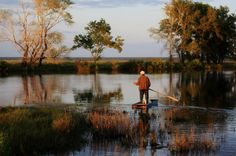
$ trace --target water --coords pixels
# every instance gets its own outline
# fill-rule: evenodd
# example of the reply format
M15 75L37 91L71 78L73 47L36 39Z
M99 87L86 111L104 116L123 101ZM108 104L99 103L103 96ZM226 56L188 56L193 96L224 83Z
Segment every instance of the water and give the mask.
M166 146L176 139L177 134L181 136L190 134L196 139L208 138L208 141L214 142L216 149L208 155L234 155L236 151L236 80L236 71L218 72L205 72L162 74L157 74L147 75L151 81L151 88L163 94L177 98L181 102L176 102L161 95L154 92L150 91L150 98L159 99L159 106L155 108L150 109L148 113L157 115L157 119L150 122L151 129L158 129L157 134L164 133L158 137L160 143L164 148L153 150L148 145L145 149L140 147L130 148L125 148L116 143L97 143L91 142L80 151L74 151L68 155L164 155L172 155ZM0 107L9 106L47 105L72 104L77 105L85 110L100 107L123 110L135 114L135 110L132 110L131 105L139 100L139 94L137 86L132 83L138 80L138 75L130 74L106 74L88 75L63 74L59 75L40 75L0 77Z
M138 86L133 85L133 82L137 81L138 75L129 75L121 74L113 75L99 74L97 75L45 75L39 76L37 75L24 77L18 76L0 78L0 106L16 106L30 104L51 104L56 103L71 104L84 103L92 105L107 105L107 104L112 106L116 105L129 105L136 102L139 98ZM152 88L159 91L167 94L166 92L169 88L169 74L156 74L154 75L148 75L152 81ZM154 98L158 97L156 93L150 91L150 97ZM175 86L176 84L176 78L172 79ZM175 74L172 76L177 77L179 74Z

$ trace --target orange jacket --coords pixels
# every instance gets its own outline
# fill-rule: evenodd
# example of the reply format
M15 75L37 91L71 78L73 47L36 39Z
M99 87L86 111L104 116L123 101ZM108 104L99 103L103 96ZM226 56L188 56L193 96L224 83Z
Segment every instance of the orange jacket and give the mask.
M138 82L136 82L136 85L138 85L140 90L148 90L151 85L150 81L148 77L144 75L141 75L138 80Z

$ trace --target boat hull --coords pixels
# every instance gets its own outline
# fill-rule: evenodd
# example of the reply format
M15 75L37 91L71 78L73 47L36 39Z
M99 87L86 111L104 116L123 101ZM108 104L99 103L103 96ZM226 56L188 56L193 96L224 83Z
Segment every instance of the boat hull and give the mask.
M144 109L153 107L157 107L158 105L158 100L156 99L151 99L151 102L147 104L146 104L139 102L138 102L134 104L132 104L132 108L135 109Z

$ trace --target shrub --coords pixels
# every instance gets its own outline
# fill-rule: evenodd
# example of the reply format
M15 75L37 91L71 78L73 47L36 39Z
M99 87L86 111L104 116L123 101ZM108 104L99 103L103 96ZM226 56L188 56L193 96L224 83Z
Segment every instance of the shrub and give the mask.
M154 69L154 71L159 72L164 71L164 62L162 60L158 59L157 61L153 62L152 62Z
M0 131L0 151L2 151L3 150L4 142L4 133ZM2 152L0 152L0 153L1 153Z
M189 69L193 69L198 70L203 69L203 65L200 61L199 59L195 59L193 60L188 63L187 64L187 68Z
M98 66L98 70L102 72L112 72L112 64L108 62L109 63L99 63Z
M0 61L0 73L6 72L8 68L9 64L5 61Z
M57 131L61 133L69 133L72 128L73 128L72 115L67 113L63 114L58 117L59 118L53 119L52 124L52 128Z
M131 59L131 61L119 63L118 67L118 71L120 72L129 73L136 73L142 69L143 69L143 61L132 61Z
M182 63L176 62L175 64L174 62L174 67L172 68L176 71L180 71L183 70L184 67Z
M64 152L69 150L80 149L84 140L82 136L86 131L86 123L85 117L81 114L66 111L65 113L64 109L53 108L8 108L4 110L0 110L0 132L4 133L3 145L0 149L0 155L32 155L45 154L50 152L53 153ZM1 135L0 138L1 141Z

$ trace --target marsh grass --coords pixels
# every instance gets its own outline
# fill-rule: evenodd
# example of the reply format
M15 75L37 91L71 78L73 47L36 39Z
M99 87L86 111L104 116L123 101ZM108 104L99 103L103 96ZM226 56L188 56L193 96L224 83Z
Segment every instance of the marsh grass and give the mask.
M5 108L0 110L0 144L0 155L33 155L51 153L59 153L64 152L70 150L80 149L84 141L83 134L85 134L86 128L85 116L62 110L57 109L43 108Z
M131 127L132 122L129 116L129 115L115 111L109 111L103 110L105 111L98 111L90 112L88 116L89 118L89 122L91 125L93 136L96 138L114 138L125 137L129 137L130 133Z
M171 152L178 153L185 153L189 154L190 153L194 154L199 153L203 153L201 154L213 152L218 149L218 145L215 138L216 136L212 134L212 123L219 122L223 122L225 118L224 114L220 115L216 112L211 112L206 110L188 109L181 109L173 108L175 109L166 110L166 120L168 124L165 125L168 125L165 130L170 131L171 138L168 147ZM200 131L196 132L196 128L195 127L200 124L209 125L209 129L205 132ZM186 126L185 131L180 131L175 128L184 123L188 125L191 125L189 130Z
M197 133L194 127L191 127L190 131L180 131L173 126L177 123L173 119L176 115L180 117L180 114L184 115L188 114L184 111L179 114L177 108L173 111L167 111L168 118L167 122L171 122L168 127L162 129L161 126L152 126L150 122L158 122L158 118L154 117L148 113L139 112L138 114L135 114L114 110L99 109L86 112L79 112L69 107L32 107L20 107L18 108L8 107L0 109L0 155L28 155L51 154L60 154L64 152L79 150L89 141L103 143L114 142L128 148L136 147L144 149L149 145L153 151L160 148L168 148L171 152L178 153L187 153L210 152L217 149L217 145L213 137L210 136L211 132L207 133ZM190 121L190 119L183 119L186 121Z
M118 111L98 110L100 111L94 111L89 113L89 121L92 131L93 138L96 140L119 140L123 145L128 146L137 146L146 147L147 145L147 138L149 127L148 123L145 122L141 119L137 120L134 118L129 114Z
M208 135L202 134L200 137L196 138L196 134L194 129L192 127L191 130L189 134L184 132L185 133L181 133L177 130L174 137L170 143L169 147L168 147L171 152L188 152L195 153L200 152L205 153L214 152L217 148L217 146L213 138L212 138Z

